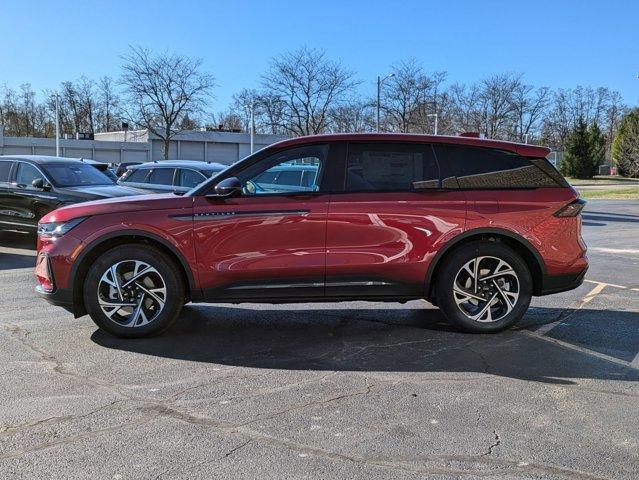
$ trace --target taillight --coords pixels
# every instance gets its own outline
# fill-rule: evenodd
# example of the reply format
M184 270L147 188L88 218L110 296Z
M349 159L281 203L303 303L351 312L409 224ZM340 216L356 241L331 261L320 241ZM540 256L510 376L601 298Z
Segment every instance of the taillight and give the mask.
M568 204L560 209L556 212L554 214L555 217L575 217L579 215L583 209L586 203L586 201L580 198Z

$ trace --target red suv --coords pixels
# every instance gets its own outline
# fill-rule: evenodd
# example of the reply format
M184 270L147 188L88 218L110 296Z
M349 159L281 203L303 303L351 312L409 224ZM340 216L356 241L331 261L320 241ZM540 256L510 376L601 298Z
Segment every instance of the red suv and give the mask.
M40 220L36 272L39 294L79 316L88 313L98 326L111 333L122 337L141 337L163 331L177 319L183 304L190 302L253 302L266 303L347 301L351 300L400 301L424 299L439 306L448 319L469 332L494 332L516 323L526 312L532 295L543 295L573 289L582 283L587 267L586 248L581 236L581 211L585 202L545 158L550 151L543 147L462 137L385 134L345 134L296 138L275 144L252 155L183 195L169 194L117 198L84 203L55 210Z

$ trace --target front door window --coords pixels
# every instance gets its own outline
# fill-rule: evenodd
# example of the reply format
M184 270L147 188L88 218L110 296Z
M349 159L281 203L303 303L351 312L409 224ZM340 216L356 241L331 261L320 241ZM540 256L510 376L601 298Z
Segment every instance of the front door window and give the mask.
M239 173L238 177L243 184L243 195L286 194L314 192L319 191L321 174L325 163L328 146L320 145L292 149L275 154L251 166Z

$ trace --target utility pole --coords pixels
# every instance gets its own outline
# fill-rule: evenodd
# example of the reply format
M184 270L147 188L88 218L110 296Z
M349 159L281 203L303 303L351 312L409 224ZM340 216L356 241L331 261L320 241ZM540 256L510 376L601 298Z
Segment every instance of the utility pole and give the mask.
M254 103L253 101L247 106L249 110L249 121L250 143L250 153L253 154L254 150L254 132L255 128L254 115Z
M55 96L55 139L56 157L60 157L60 145L59 141L60 137L59 120L59 95L56 91Z
M392 73L383 78L379 76L377 78L377 97L376 120L376 132L380 132L380 112L381 104L380 106L381 94L381 87L383 82L389 78L393 77L396 74Z

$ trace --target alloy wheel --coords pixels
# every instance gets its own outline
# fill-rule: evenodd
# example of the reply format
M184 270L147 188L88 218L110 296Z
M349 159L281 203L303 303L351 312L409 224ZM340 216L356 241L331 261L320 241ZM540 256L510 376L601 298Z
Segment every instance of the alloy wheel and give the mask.
M160 273L153 267L147 263L137 260L124 260L114 264L103 273L98 284L98 303L103 313L112 321L121 326L134 328L144 326L156 319L164 309L167 296L166 284Z
M478 256L464 264L455 276L453 291L456 304L463 314L468 318L475 321L485 323L495 322L501 320L511 312L517 303L520 290L519 279L513 268L506 262L499 258L491 256Z

